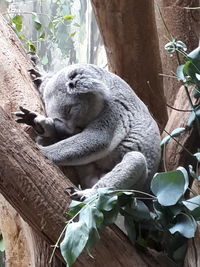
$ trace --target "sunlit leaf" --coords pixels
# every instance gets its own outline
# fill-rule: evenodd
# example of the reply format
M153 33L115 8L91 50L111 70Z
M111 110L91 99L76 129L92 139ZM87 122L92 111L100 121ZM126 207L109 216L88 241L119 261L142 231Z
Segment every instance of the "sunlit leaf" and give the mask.
M80 221L78 222L74 222L69 224L66 231L64 239L61 243L60 245L61 253L64 258L69 266L73 264L85 247L89 237L89 230L85 222Z
M20 32L22 30L22 26L23 20L21 15L18 15L14 16L11 20L14 25L15 23L15 26L16 30Z
M192 211L197 208L200 207L200 195L196 196L185 201L182 201L183 204L191 211Z
M0 251L3 252L5 251L4 242L3 241L3 237L1 233L0 235Z
M197 225L193 218L187 214L181 213L182 214L178 214L175 218L176 222L174 226L173 226L169 229L170 233L174 234L174 233L178 232L183 236L187 238L191 238L194 237L196 231Z
M168 206L175 205L184 194L186 190L188 187L189 181L188 183L188 178L187 171L183 168L181 167L175 171L166 172L160 173L155 174L152 180L151 184L151 188L152 192L156 195L159 203L164 206Z
M71 14L68 14L62 17L64 18L62 19L66 20L70 20L74 18L75 16Z

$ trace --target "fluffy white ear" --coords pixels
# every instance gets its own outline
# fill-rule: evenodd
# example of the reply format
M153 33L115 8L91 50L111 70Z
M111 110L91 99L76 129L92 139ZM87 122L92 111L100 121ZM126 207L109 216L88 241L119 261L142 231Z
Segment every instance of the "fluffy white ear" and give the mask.
M83 75L78 75L72 80L70 80L66 82L67 92L70 94L80 94L91 93L102 96L107 99L110 95L110 91L109 89L104 82L94 78L91 78L91 76L85 76L87 75L81 76Z

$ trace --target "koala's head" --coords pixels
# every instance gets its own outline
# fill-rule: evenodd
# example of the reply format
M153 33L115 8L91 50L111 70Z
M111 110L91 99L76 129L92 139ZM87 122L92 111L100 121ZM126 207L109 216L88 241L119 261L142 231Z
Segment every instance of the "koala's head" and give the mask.
M102 80L97 76L99 75L90 69L79 67L74 65L69 67L62 70L51 78L46 84L43 90L43 99L47 116L54 118L58 118L65 122L67 126L71 132L78 128L85 128L89 123L95 119L102 110L104 106L105 101L107 101L109 97L109 90Z

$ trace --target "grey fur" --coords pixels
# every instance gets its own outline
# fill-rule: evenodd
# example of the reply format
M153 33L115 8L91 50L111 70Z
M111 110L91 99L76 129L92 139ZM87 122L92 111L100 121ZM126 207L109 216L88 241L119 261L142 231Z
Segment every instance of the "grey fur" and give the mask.
M42 136L38 138L38 143L42 151L47 157L58 165L67 166L75 166L80 184L83 188L92 188L84 190L78 192L79 196L88 196L95 192L96 189L102 187L111 187L121 189L126 189L131 188L145 191L149 191L149 184L153 175L156 171L160 160L160 136L158 127L145 105L136 95L126 82L116 75L94 65L84 64L77 64L64 68L56 74L48 77L41 85L40 90L45 107L47 118L43 116L39 115L34 119L34 123L44 129Z

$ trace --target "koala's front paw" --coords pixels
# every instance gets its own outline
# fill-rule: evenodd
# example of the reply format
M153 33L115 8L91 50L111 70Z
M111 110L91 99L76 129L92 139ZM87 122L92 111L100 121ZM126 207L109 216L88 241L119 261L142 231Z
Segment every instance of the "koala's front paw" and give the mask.
M67 189L66 187L66 191L73 200L80 200L82 201L87 198L92 196L93 195L97 192L96 190L91 188L83 190L79 190L72 187L68 187ZM69 190L70 192L67 191Z
M43 80L42 81L42 76L38 70L34 68L32 68L28 70L29 72L33 82L37 88L39 88Z
M20 106L19 109L20 107L21 112L14 112L14 114L18 117L20 118L15 121L18 123L22 123L32 126L37 132L37 133L41 134L44 133L44 130L38 123L37 124L35 119L39 116L38 115L37 113L24 108Z
M35 125L34 119L37 117L37 114L34 112L24 108L20 106L19 109L20 107L21 112L15 112L14 114L18 117L20 118L15 121L18 123L23 123L31 126L34 127Z

